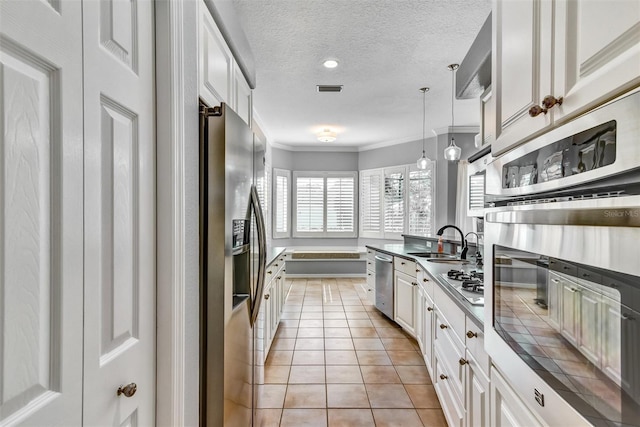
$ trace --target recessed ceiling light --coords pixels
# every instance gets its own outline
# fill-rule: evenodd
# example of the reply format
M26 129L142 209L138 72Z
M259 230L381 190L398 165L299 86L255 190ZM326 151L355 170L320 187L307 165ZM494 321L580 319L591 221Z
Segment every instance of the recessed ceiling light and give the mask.
M327 142L325 143L333 142L336 140L337 134L329 129L324 129L323 131L318 133L317 138L320 142Z
M336 68L338 65L338 61L333 59L328 59L323 62L324 67L329 68L329 69Z

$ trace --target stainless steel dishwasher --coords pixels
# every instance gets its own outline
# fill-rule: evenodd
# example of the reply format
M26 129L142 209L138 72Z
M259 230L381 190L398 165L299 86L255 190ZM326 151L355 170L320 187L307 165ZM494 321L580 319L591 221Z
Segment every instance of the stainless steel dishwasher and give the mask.
M375 282L375 305L380 311L393 320L394 316L393 301L394 301L393 288L393 258L379 255L375 255L375 269L376 273Z

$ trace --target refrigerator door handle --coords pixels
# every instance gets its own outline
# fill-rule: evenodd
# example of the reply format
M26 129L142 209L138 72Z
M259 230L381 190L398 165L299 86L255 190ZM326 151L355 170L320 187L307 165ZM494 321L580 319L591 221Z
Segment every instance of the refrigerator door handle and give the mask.
M265 276L266 264L266 232L264 219L257 190L256 186L252 184L250 198L251 201L252 211L256 218L256 226L258 234L258 256L259 260L257 284L253 300L251 304L250 323L252 328L257 319L263 297Z

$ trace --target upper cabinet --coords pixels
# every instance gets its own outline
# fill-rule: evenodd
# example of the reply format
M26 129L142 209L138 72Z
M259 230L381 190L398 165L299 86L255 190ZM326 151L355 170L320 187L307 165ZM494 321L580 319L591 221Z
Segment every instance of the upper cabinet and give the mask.
M205 4L200 1L199 38L199 56L198 67L199 95L209 105L217 105L223 102L233 109L247 124L251 124L252 100L252 92L229 48Z
M492 146L493 156L497 155L622 93L640 83L640 3L635 1L615 1L599 0L589 1L563 0L550 1L540 0L494 0L493 9L492 95L495 103L495 141Z

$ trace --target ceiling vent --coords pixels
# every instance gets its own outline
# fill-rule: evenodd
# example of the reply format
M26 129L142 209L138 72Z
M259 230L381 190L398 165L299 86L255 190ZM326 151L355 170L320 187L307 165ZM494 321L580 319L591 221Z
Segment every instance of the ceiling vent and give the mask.
M332 92L337 93L342 92L343 88L343 85L317 85L317 91L321 93L326 92Z

